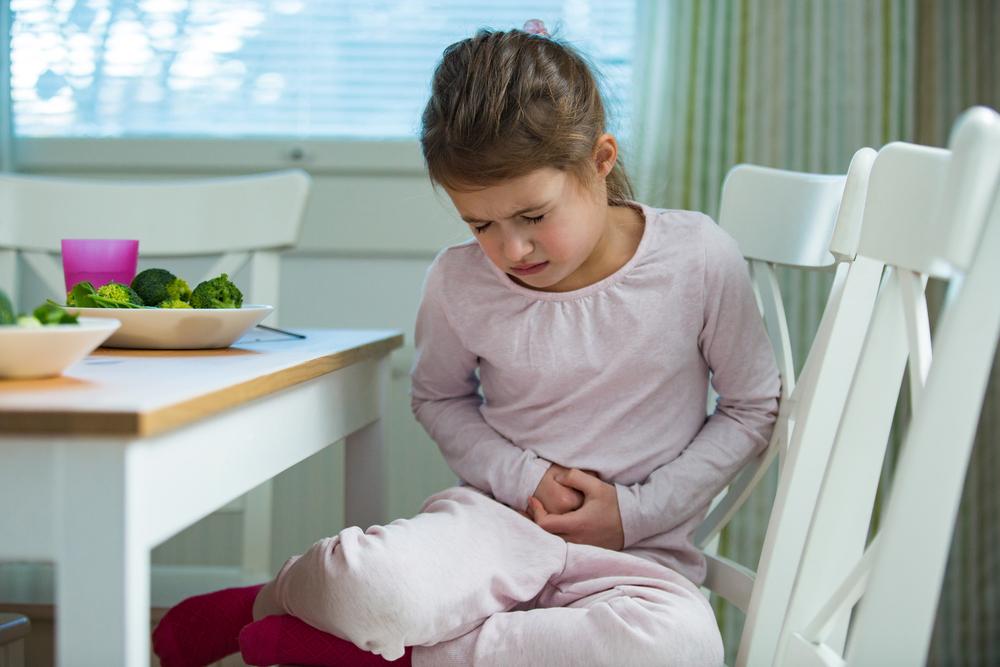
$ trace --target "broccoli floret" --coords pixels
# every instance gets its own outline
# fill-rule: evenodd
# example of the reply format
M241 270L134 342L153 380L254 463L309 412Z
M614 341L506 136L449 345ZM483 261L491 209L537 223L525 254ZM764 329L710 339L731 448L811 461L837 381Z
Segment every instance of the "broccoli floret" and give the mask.
M132 288L146 304L158 304L165 301L190 301L191 291L187 282L167 270L159 268L149 268L136 275L131 284Z
M112 281L100 287L97 291L97 296L110 303L110 307L141 307L145 304L140 297L130 286Z
M84 280L74 285L72 289L67 295L67 307L90 308L140 308L144 307L139 297L127 285L112 282L96 291L90 282Z
M243 295L236 285L231 282L226 273L219 276L202 282L196 286L192 292L190 304L194 308L241 308L243 299Z
M171 308L175 309L180 308L186 308L190 309L192 307L191 304L186 301L178 299L174 299L170 300L166 300L161 302L156 306L159 308Z
M180 278L176 278L166 285L166 291L169 299L184 302L189 302L191 297L192 291L187 282Z

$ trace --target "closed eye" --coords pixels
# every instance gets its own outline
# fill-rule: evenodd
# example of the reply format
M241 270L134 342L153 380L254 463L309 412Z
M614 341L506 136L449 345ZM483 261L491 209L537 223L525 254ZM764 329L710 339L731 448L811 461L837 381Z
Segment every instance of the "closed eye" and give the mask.
M480 225L471 225L476 233L479 234L483 233L492 223L488 222Z
M535 224L541 221L545 216L543 214L536 217L522 216L524 221L530 224Z

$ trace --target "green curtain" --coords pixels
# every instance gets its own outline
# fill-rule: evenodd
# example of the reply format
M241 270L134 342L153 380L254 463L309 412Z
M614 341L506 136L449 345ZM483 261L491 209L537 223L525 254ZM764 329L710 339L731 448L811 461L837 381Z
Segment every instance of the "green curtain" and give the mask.
M844 173L854 152L864 146L879 148L894 139L945 146L950 125L961 111L976 103L1000 107L1000 71L996 37L1000 32L1000 3L990 0L657 0L640 4L634 127L627 156L640 200L659 206L700 210L716 215L723 177L733 165L744 162L810 172ZM998 370L994 370L956 532L929 658L930 664L1000 665L1000 557L1000 494L994 481L1000 472ZM801 276L789 271L780 276L799 367L816 328L830 283L830 275ZM774 491L773 474L723 535L719 549L755 567ZM731 661L744 619L735 609L719 603L717 610ZM894 430L878 505L886 496L902 428ZM897 413L897 424L906 423L908 408L904 399Z
M1000 665L1000 485L1000 363L995 360L963 493L929 655L929 665ZM916 100L914 142L945 147L953 119L966 108L980 103L1000 109L1000 55L997 50L1000 31L1000 3L994 0L924 1L917 3ZM932 305L943 294L940 285L929 291Z

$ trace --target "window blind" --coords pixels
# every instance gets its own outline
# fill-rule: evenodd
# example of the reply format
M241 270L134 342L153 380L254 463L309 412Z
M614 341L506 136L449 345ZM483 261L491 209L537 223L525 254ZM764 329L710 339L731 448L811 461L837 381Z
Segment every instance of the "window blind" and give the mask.
M11 0L11 89L15 135L29 137L224 137L411 138L416 134L434 68L444 48L484 27L504 29L519 27L529 18L543 19L551 32L582 50L601 73L614 131L627 128L635 26L633 0L535 0L531 2L480 3L454 0L348 2L336 0Z

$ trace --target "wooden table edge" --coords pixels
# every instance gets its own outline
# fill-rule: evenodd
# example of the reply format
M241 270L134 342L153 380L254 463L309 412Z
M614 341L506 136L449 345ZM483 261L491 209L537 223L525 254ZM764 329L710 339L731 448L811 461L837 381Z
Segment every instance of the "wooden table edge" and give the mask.
M250 401L363 361L384 356L403 345L403 334L396 334L360 346L329 354L234 385L165 407L143 412L128 412L26 411L13 410L0 412L4 425L0 436L19 435L145 437L161 434ZM39 420L40 415L45 415L44 423Z

